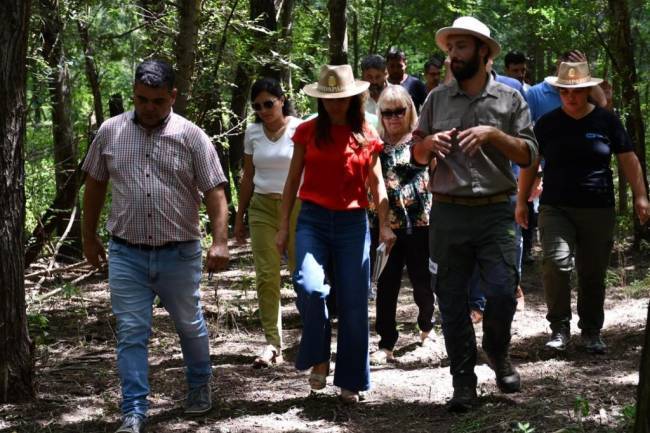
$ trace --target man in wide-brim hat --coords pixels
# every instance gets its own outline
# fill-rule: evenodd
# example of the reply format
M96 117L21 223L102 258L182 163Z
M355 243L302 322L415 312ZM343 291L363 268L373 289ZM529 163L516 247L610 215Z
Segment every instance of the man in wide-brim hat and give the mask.
M447 405L450 411L467 411L475 405L477 380L474 370L477 354L474 330L470 318L468 300L468 283L473 270L478 265L486 301L483 323L483 348L496 375L497 387L505 393L520 391L520 378L509 358L510 329L516 306L515 293L518 277L515 261L515 243L514 222L511 198L518 188L511 167L511 161L525 167L537 158L537 146L527 105L520 93L496 81L486 70L487 60L500 54L500 46L491 36L487 26L474 17L459 17L451 26L440 29L435 36L438 46L448 54L455 79L431 91L422 109L417 133L422 139L414 145L413 156L420 164L427 164L435 157L438 165L430 180L433 197L430 231L430 268L441 311L443 331L453 379L454 395Z

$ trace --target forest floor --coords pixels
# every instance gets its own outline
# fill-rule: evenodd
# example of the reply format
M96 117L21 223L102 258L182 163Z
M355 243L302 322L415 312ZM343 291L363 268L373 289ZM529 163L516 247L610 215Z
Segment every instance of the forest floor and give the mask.
M497 390L494 375L481 355L476 370L479 380L480 407L464 415L448 414L444 404L453 392L440 325L436 326L434 344L420 347L415 319L417 311L407 279L404 283L398 311L400 335L396 351L397 362L371 369L372 389L358 406L342 406L329 377L327 391L311 396L305 372L297 372L293 366L300 334L300 321L286 272L282 291L285 350L285 364L271 369L251 369L251 363L264 342L259 322L250 249L233 246L230 270L203 282L203 299L211 336L211 353L214 370L214 409L202 417L185 418L181 408L185 393L183 365L177 336L164 308L156 308L150 347L151 406L147 432L239 433L244 432L337 432L374 433L442 432L461 433L492 432L625 432L631 423L648 301L648 254L615 253L609 273L604 337L610 349L602 357L585 353L575 335L567 353L560 355L549 353L543 347L549 333L539 271L539 250L536 263L524 267L525 310L517 312L513 325L512 357L522 376L522 393L504 395ZM114 432L119 425L120 390L115 361L115 330L105 273L99 272L73 286L60 275L46 280L38 290L30 283L28 290L31 335L36 342L37 401L22 405L0 405L0 433L27 432ZM63 289L55 296L36 298L58 287ZM376 350L378 337L371 332L371 350ZM78 268L70 273L84 276L90 268ZM372 326L374 326L374 303L370 304ZM477 338L480 344L481 327L476 325Z

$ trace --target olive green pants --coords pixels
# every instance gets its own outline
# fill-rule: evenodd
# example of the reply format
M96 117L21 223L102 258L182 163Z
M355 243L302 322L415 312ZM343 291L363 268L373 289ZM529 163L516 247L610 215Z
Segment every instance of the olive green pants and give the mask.
M486 302L483 321L483 348L487 354L495 358L508 353L511 336L511 326L516 306L515 293L518 282L518 272L515 263L516 255L514 213L511 203L498 203L479 206L470 206L434 202L431 209L429 241L431 282L437 296L442 320L442 327L454 386L476 386L477 377L474 372L477 356L476 339L469 312L469 285L471 276L478 265L482 290L486 297Z
M604 316L605 278L612 248L615 223L615 208L577 208L560 206L542 205L540 209L539 224L540 235L543 251L543 284L547 307L547 318L553 331L569 331L571 316L571 296L570 277L573 270L577 269L578 285L577 311L579 318L578 327L584 331L591 332L598 331L603 327Z
M279 227L281 214L281 200L260 194L254 192L249 206L248 215L252 250L254 261L260 318L267 343L278 348L282 347L281 307L280 284L281 257L276 248L275 241ZM294 247L296 219L300 208L300 203L297 199L291 217L288 247L288 265L291 273L295 266L295 251Z

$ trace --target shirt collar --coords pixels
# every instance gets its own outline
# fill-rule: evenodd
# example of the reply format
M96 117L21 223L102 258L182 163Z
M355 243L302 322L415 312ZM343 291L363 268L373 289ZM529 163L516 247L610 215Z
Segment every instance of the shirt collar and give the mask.
M496 85L496 81L492 74L497 75L493 70L492 73L488 73L488 79L485 86L481 92L476 98L483 98L487 96L497 97ZM449 85L451 86L451 95L456 96L460 95L467 96L465 92L459 87L457 80L453 79Z
M173 108L172 108L167 116L161 120L161 121L157 126L153 128L155 130L160 129L164 129L168 124L172 116L173 112ZM138 120L137 114L135 110L130 111L130 119L132 122L140 127L142 127Z

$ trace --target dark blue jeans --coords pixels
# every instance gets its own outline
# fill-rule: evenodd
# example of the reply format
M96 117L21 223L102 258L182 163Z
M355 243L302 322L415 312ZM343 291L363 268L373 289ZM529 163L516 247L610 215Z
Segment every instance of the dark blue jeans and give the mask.
M297 305L303 325L303 330L295 366L302 371L330 359L331 322L327 303L331 287L325 278L325 267L331 266L328 273L336 290L336 306L338 321L337 350L334 385L353 391L362 391L370 388L368 347L369 341L368 318L368 294L370 282L370 268L369 253L370 237L365 209L342 211L333 211L309 202L303 202L296 228L296 270L293 276L294 287L297 293Z

